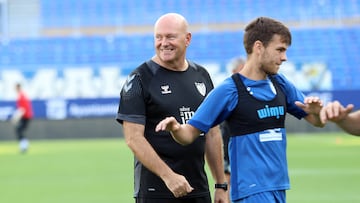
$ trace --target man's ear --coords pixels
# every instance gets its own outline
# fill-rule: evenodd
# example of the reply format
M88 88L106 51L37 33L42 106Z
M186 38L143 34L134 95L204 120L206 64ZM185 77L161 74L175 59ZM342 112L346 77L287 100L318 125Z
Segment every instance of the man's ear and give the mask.
M186 34L186 46L187 48L190 44L192 36L192 35L190 32Z
M262 42L258 40L254 42L253 48L253 52L259 54L264 47Z

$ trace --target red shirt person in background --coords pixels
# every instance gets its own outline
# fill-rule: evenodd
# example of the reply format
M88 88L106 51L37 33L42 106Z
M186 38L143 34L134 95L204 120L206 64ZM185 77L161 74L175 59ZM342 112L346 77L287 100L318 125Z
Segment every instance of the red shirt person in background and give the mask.
M24 133L28 127L30 122L33 117L33 112L32 105L30 100L23 91L20 84L18 84L20 83L16 84L16 90L18 95L16 103L16 110L13 116L12 120L15 125L15 129L17 138L19 142L19 147L21 152L23 153L27 151L29 146L29 142Z

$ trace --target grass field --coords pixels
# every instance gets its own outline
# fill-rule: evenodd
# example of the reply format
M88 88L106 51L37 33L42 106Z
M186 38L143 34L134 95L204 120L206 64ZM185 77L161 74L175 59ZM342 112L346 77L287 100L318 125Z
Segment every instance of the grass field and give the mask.
M0 203L97 203L101 202L112 203L129 203L134 202L132 197L133 189L133 156L122 139L91 139L87 140L46 140L32 141L30 150L28 154L19 154L17 150L17 142L0 141ZM288 203L348 203L360 202L359 190L360 186L360 138L343 134L316 134L312 135L290 134L288 138L288 157L292 188L287 193ZM214 184L210 178L210 185Z

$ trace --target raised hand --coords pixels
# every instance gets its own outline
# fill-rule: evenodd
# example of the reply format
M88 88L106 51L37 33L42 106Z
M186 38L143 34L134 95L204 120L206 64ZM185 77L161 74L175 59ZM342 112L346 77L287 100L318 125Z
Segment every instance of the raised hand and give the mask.
M334 102L330 102L323 108L322 109L320 113L320 118L322 123L326 123L328 120L336 123L340 121L341 121L347 117L349 113L353 110L354 106L353 104L349 104L345 107L338 101L332 101Z
M159 122L156 127L155 130L156 132L163 131L175 131L180 128L180 125L174 117L166 117L166 118Z
M303 109L306 113L311 114L319 115L321 110L323 106L323 104L319 97L309 96L310 97L305 97L304 102L296 101L295 103L299 108Z

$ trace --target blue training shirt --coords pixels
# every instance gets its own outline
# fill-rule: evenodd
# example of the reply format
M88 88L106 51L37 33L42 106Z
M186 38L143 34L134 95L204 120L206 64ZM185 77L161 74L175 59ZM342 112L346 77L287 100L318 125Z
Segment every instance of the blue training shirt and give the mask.
M241 136L231 136L229 144L229 156L231 168L231 199L234 201L260 192L278 190L286 190L290 188L286 155L286 131L282 128L277 129L270 129ZM238 101L238 91L233 80L230 76L219 85L219 86L212 90L197 110L194 115L188 123L205 133L212 127L222 122L230 115L237 105ZM289 81L282 74L278 74L273 76L286 96L287 112L299 119L304 118L307 114L295 105L295 101L303 101L305 96ZM276 95L276 91L270 79L254 81L239 74L237 74L255 98L265 101L272 100Z

